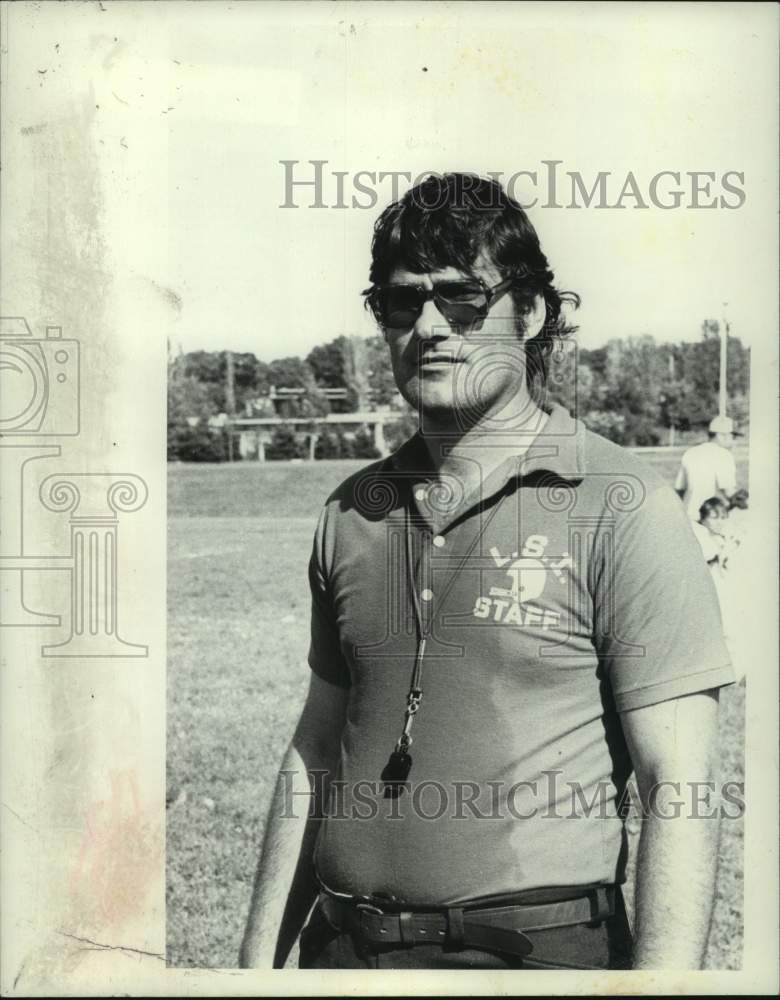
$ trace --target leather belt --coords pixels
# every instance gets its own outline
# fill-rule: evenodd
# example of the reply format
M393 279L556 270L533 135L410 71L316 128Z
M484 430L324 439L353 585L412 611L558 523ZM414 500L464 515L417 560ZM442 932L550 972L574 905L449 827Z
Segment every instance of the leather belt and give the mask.
M325 917L334 929L350 931L367 944L411 946L426 943L445 944L456 948L473 947L497 950L522 957L531 953L533 946L525 932L589 923L598 924L615 913L615 886L591 888L580 897L530 905L509 905L469 908L468 904L427 911L412 910L388 912L375 905L357 900L342 900L322 893L319 904Z

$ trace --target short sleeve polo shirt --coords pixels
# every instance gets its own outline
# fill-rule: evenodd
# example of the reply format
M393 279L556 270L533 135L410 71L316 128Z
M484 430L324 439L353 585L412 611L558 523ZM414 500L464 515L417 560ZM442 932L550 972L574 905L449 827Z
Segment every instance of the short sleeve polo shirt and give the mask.
M422 440L415 436L392 456L350 477L328 500L317 527L310 566L312 601L311 669L326 680L349 689L347 720L342 736L340 767L314 855L323 884L340 893L393 896L411 903L439 904L530 888L622 881L626 855L620 801L631 766L620 724L619 713L733 682L713 584L683 507L673 490L629 453L590 432L560 407L553 408L542 432L523 454L508 460L467 496L457 481L433 479ZM428 635L423 663L423 702L413 722L409 787L399 798L383 798L380 776L401 732L418 635L412 596L412 578Z
M730 497L736 490L736 467L734 457L730 451L715 441L708 441L690 448L683 454L674 489L684 492L683 500L690 518L694 521L698 520L700 507L708 499L717 495L720 490Z

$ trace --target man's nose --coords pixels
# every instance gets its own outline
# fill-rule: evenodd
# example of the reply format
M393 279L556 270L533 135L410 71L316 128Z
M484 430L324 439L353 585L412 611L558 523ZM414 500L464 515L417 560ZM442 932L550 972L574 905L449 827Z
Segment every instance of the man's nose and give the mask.
M451 335L451 327L436 305L435 301L431 299L425 302L421 311L414 325L414 333L420 340L444 339Z

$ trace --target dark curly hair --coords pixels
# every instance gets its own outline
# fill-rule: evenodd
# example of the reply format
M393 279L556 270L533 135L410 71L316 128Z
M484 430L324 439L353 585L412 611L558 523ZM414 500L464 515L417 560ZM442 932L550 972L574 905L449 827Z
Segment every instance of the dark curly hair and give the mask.
M431 175L385 209L375 224L372 242L371 287L365 290L366 302L376 287L386 282L397 265L419 274L452 266L471 276L483 253L504 277L515 277L511 292L518 318L518 333L525 333L524 318L531 309L537 296L544 297L546 309L545 322L540 332L526 343L526 371L529 388L536 397L546 383L548 362L557 340L574 333L577 327L566 322L563 312L564 303L578 308L581 300L576 293L559 291L553 284L554 277L535 230L522 207L508 195L497 181L466 173L450 173L442 175Z
M714 496L704 501L699 509L699 518L700 522L705 521L712 513L717 517L723 517L728 516L729 508L729 504L720 497Z

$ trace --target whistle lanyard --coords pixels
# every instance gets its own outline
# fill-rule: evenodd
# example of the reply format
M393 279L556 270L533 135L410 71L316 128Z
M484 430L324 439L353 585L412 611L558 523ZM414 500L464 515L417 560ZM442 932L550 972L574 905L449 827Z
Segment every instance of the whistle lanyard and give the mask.
M403 730L395 749L396 753L407 753L412 741L410 733L414 717L419 710L423 694L422 685L422 669L426 644L431 628L430 620L424 621L419 593L416 585L413 552L411 516L409 506L405 506L405 529L407 576L412 602L416 627L417 641L414 663L407 700ZM421 556L421 563L425 565L425 552Z
M413 553L411 515L410 510L406 505L405 512L405 530L407 577L414 613L417 639L413 670L406 702L403 730L381 775L384 786L384 798L397 798L408 785L407 779L411 770L412 760L409 750L412 743L411 728L422 701L422 669L426 643L431 631L430 615L427 621L424 617L420 597L416 586ZM421 565L425 568L428 564L425 550L426 536L422 535Z
M411 728L422 701L422 670L427 641L430 637L432 629L432 592L423 590L423 596L427 597L425 616L415 577L411 512L408 504L405 508L405 542L408 585L413 607L417 638L415 658L406 704L403 729L382 775L385 797L396 798L406 786L412 763L409 749L412 743ZM463 555L456 573L465 566L480 542L485 531L502 506L508 492L508 484L502 495L480 527L468 549ZM430 570L430 552L426 551L430 537L422 533L421 565L424 577ZM445 597L446 591L441 594L441 601Z

